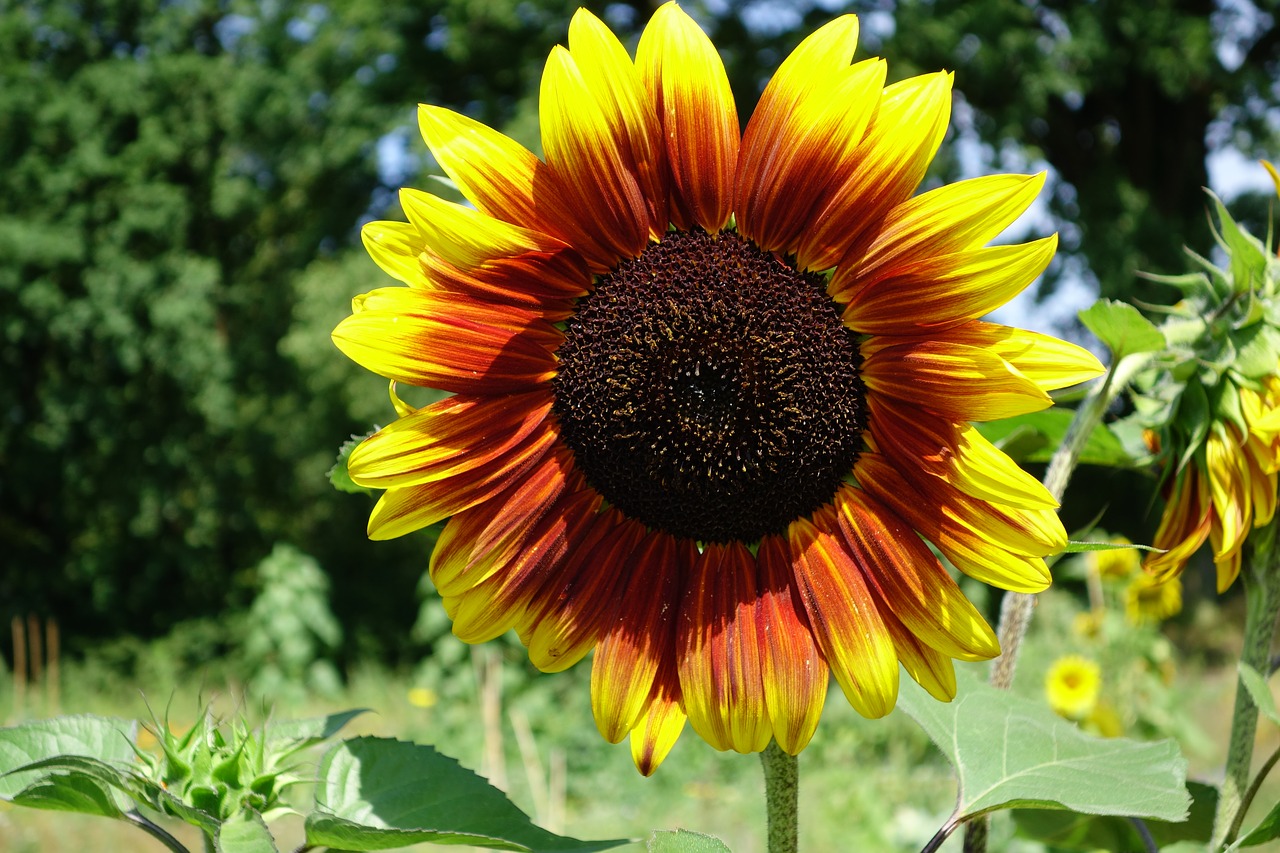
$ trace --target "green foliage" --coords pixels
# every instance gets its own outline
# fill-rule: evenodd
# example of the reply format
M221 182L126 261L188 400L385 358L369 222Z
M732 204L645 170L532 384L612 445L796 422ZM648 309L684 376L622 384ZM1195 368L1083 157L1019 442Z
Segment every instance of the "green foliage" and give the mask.
M1054 408L1043 411L976 425L983 435L1016 461L1024 463L1047 462L1062 443L1074 417L1074 410ZM1117 468L1132 467L1138 462L1108 425L1100 423L1089 435L1081 451L1079 463Z
M1079 314L1080 321L1111 350L1113 363L1127 356L1160 351L1168 345L1162 332L1132 305L1104 298Z
M1013 812L1019 835L1046 843L1056 850L1144 850L1145 843L1132 820L1113 816L1086 815L1057 810L1018 809ZM1192 800L1187 820L1178 822L1154 820L1143 821L1146 830L1160 848L1180 842L1207 844L1210 839L1218 797L1216 787L1189 781L1187 788Z
M683 830L674 831L655 831L648 841L646 847L648 853L730 853L729 848L718 839L704 834Z
M913 683L904 682L898 704L921 725L954 766L960 781L954 820L963 820L997 809L1019 806L1049 806L1088 814L1117 815L1180 821L1187 817L1189 801L1185 788L1186 763L1174 742L1143 743L1119 738L1104 739L1085 734L1073 723L1053 715L1045 706L967 678L961 678L957 698L948 704L939 703Z
M136 724L100 717L63 717L0 729L0 799L19 805L129 820L165 837L171 849L178 843L138 812L139 806L194 824L224 853L261 853L277 849L267 822L294 809L282 798L286 789L317 780L314 804L306 818L308 843L352 850L384 850L421 842L458 843L516 851L598 851L624 842L586 842L559 836L536 827L501 792L429 747L382 738L359 738L334 745L321 763L318 780L306 751L331 738L361 711L349 711L317 719L271 722L253 729L242 720L220 721L206 710L189 730L177 735L163 719L148 729L158 744L158 753L135 744Z
M342 639L342 629L329 608L329 581L314 559L291 546L279 545L257 566L258 592L249 610L243 641L243 654L254 694L273 699L286 691L333 694L339 683L338 673L328 658L336 651Z

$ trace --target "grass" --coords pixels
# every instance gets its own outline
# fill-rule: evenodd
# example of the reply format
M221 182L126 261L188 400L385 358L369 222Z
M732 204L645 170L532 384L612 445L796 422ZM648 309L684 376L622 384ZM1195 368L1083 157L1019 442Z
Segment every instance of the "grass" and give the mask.
M608 745L597 734L589 709L589 664L555 676L532 674L513 647L499 643L441 655L458 663L447 672L427 666L416 672L399 672L368 665L349 672L339 692L328 695L296 695L276 700L272 713L278 717L316 716L356 707L374 709L351 724L345 735L380 735L428 743L490 779L542 826L580 838L646 838L653 830L683 828L718 836L737 853L763 853L763 785L757 757L715 752L688 728L656 776L646 780L635 773L626 744ZM899 711L879 722L860 719L833 685L817 735L801 758L802 848L808 850L918 850L950 813L956 791L950 768L915 725ZM82 712L148 719L147 702L161 710L168 704L176 728L191 722L204 696L223 714L248 709L252 719L262 708L225 669L213 664L200 673L175 671L162 645L142 651L122 678L118 658L109 667L96 660L64 663L59 708L45 704L40 691L29 688L26 708L14 708L11 688L0 682L0 719L10 724L21 719ZM0 806L0 850L22 853L70 851L160 851L160 846L131 827L101 819ZM1184 732L1200 732L1185 744L1194 775L1211 776L1220 765L1224 736L1214 721L1230 718L1230 673L1194 662L1181 665L1165 695L1139 697L1150 706L1158 700ZM1020 690L1035 694L1045 663L1062 650L1062 627L1073 606L1069 595L1044 595L1037 630L1019 667ZM1040 846L1010 838L1011 824L998 819L992 850L1039 851ZM292 850L302 842L301 820L287 818L275 825L281 850ZM199 837L186 827L164 824L197 851ZM1259 743L1268 753L1279 737L1271 727ZM943 849L960 851L958 835Z

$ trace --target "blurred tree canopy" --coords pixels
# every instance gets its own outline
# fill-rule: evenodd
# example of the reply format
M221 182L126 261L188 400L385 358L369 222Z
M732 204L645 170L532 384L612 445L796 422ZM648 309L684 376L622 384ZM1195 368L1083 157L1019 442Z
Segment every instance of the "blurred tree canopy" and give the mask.
M415 138L413 107L419 101L451 105L536 145L536 92L547 50L565 38L572 0L10 0L0 4L0 604L0 617L31 610L57 616L81 639L118 632L152 635L185 618L244 604L255 582L251 569L281 541L314 556L332 578L335 608L355 652L396 652L407 642L415 582L427 564L424 542L367 543L362 535L368 500L331 491L324 475L341 440L389 416L384 385L333 351L327 333L349 309L349 297L387 281L358 248L358 225L372 216L398 216L393 189L402 181L421 186L432 165ZM1073 3L1011 0L868 0L848 5L864 19L859 56L886 55L893 79L941 67L956 70L956 133L973 142L988 168L1053 168L1051 211L1065 243L1055 270L1095 280L1105 295L1153 297L1132 271L1181 271L1183 243L1205 250L1206 157L1215 146L1275 156L1280 48L1274 5L1243 0ZM840 4L723 1L685 6L703 22L725 57L744 120L777 61ZM632 45L653 7L635 3L588 4ZM940 181L969 169L952 140L934 169Z

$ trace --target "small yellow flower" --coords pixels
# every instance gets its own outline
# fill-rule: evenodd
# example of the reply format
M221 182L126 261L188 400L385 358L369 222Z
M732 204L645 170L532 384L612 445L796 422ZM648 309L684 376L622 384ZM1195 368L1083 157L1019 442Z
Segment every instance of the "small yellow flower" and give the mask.
M1048 671L1045 681L1046 698L1053 710L1061 716L1074 720L1081 720L1089 716L1097 705L1101 681L1100 668L1095 662L1078 655L1070 655L1058 658Z
M416 687L410 689L407 694L407 698L410 704L416 707L426 709L434 706L437 702L437 696L435 692L428 688Z
M1126 548L1118 550L1111 550L1091 552L1093 566L1099 575L1104 578L1125 578L1134 573L1140 567L1140 559L1135 549ZM1115 545L1131 545L1130 540L1123 536L1117 535L1110 538L1109 543Z
M1105 699L1096 703L1096 706L1084 722L1085 728L1105 738L1121 737L1124 733L1124 727L1116 708Z
M1179 613L1182 607L1182 586L1179 578L1175 576L1163 582L1143 572L1134 577L1125 589L1125 610L1127 622L1134 625L1141 625L1161 622Z
M1072 625L1073 632L1076 636L1087 639L1094 639L1100 632L1105 616L1105 611L1099 609L1076 613Z

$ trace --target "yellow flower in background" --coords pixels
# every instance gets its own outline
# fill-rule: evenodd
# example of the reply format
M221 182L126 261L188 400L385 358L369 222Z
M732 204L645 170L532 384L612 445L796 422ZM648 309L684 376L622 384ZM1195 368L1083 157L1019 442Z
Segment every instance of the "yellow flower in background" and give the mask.
M1280 378L1275 375L1265 377L1256 389L1243 384L1235 388L1243 429L1232 421L1215 420L1202 447L1186 467L1168 484L1167 503L1152 545L1167 552L1148 556L1144 563L1145 570L1161 581L1176 576L1207 538L1211 543L1219 593L1228 589L1240 572L1243 545L1250 530L1268 523L1275 514L1277 495L1277 473L1280 469Z
M1136 549L1126 548L1124 549L1089 552L1089 556L1097 573L1104 578L1125 578L1140 568L1141 561ZM1131 545L1130 539L1116 534L1108 540L1110 544L1121 545Z
M1178 614L1182 608L1182 585L1180 579L1175 576L1163 581L1146 574L1137 574L1125 588L1125 612L1127 621L1134 626L1161 622Z
M437 704L438 698L436 692L428 688L417 687L409 689L406 697L409 703L415 707L425 709L430 708Z
M409 222L371 222L362 233L373 259L404 284L361 295L333 338L349 357L391 380L399 419L361 444L349 458L350 475L360 485L386 489L369 519L372 538L392 538L448 518L429 568L459 638L480 643L515 629L539 669L561 671L592 653L591 704L600 733L612 743L630 736L634 762L647 776L662 762L687 722L715 748L759 752L772 738L794 755L815 731L831 674L863 716L882 717L896 704L899 665L939 700L955 696L953 660L982 660L999 653L994 633L920 537L930 540L961 572L1004 589L1039 592L1051 581L1043 559L1066 544L1053 497L970 425L1048 408L1050 392L1103 372L1088 351L1046 336L978 320L1025 288L1052 259L1057 238L988 246L1037 197L1044 175L977 178L914 195L946 131L951 103L951 74L928 74L887 85L884 60L851 61L859 26L851 14L818 29L781 64L742 133L722 62L706 35L672 2L648 22L633 60L600 20L580 10L545 65L540 102L543 160L493 129L438 106L420 107L420 128L432 153L475 209L410 189L400 195ZM395 395L395 382L444 390L454 396L417 410Z
M1101 683L1100 667L1093 661L1078 655L1069 655L1057 659L1048 670L1045 680L1045 694L1050 707L1059 715L1072 720L1083 720L1091 714L1097 705Z

